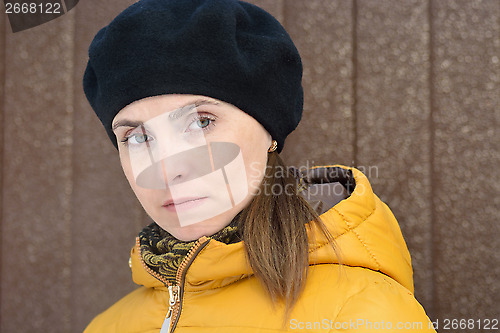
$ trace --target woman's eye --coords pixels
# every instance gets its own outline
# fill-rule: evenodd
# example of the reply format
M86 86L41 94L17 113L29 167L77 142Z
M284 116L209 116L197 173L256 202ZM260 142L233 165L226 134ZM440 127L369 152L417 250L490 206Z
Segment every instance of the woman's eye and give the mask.
M131 144L135 144L135 145L144 143L147 141L151 141L152 139L152 137L151 137L146 134L134 134L130 136L129 136L126 138L128 143Z
M208 126L210 124L211 120L207 118L203 118L205 119L200 119L196 121L196 123L200 128L204 128Z
M208 117L204 116L197 119L196 119L189 125L188 130L189 131L203 130L208 129L209 126L213 123L215 119L212 119Z

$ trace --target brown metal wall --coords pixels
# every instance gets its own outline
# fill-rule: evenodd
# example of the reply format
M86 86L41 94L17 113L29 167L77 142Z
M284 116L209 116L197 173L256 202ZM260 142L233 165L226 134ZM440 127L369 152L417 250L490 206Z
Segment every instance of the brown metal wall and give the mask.
M500 318L500 253L500 224L496 221L500 215L500 133L500 0L253 0L277 17L287 28L300 51L304 62L305 109L302 124L289 138L283 154L288 162L297 166L338 163L357 166L366 171L376 192L390 205L399 221L411 252L415 273L416 296L434 319ZM0 115L0 238L0 332L80 332L93 317L133 288L128 267L129 250L138 231L149 221L131 192L121 171L116 153L92 112L82 92L81 80L86 63L88 46L95 33L134 0L110 0L106 1L82 1L67 14L42 26L13 34L4 15L0 15L0 93L2 100Z

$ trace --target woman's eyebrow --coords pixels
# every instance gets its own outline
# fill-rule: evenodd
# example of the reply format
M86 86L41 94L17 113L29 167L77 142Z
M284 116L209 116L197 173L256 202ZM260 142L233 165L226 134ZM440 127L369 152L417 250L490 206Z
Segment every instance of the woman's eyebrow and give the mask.
M219 105L219 102L212 100L204 99L200 99L189 103L173 111L169 115L169 119L176 119L182 117L186 113L200 106L205 105ZM112 127L113 132L119 127L128 127L135 128L145 124L143 121L138 121L132 120L125 119L117 121Z
M178 109L173 111L169 114L169 118L172 119L177 119L181 117L192 110L200 106L205 105L216 105L220 104L216 101L205 99L200 99L202 100L197 100L193 102L191 102L183 106Z
M119 127L129 127L133 128L138 127L144 124L142 121L136 121L125 119L117 121L113 126L112 129L114 131Z
M171 119L176 119L180 118L186 114L187 113L196 108L196 105L194 104L191 104L183 106L182 107L170 112L169 111L168 118Z

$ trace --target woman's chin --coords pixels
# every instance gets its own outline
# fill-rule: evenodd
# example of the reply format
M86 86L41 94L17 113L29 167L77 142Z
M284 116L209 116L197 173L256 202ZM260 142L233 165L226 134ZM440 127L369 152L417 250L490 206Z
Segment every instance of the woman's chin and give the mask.
M177 227L165 226L159 225L177 239L183 241L192 241L197 240L203 236L210 236L214 234L225 227L228 224L220 225L207 222L209 221L206 221L182 227L178 226Z
M165 215L165 212L156 216L158 218L153 218L158 225L177 239L183 241L190 241L197 240L203 236L211 236L229 225L233 219L246 203L242 202L242 203L223 213L202 221L195 219L196 222L187 220L185 221L182 227L178 216L173 217L171 214Z

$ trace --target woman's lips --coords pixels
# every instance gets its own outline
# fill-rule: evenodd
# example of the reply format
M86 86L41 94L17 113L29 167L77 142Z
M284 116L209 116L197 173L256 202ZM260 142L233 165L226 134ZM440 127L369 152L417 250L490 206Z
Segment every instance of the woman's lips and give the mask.
M173 212L179 212L188 210L199 206L204 203L207 198L208 197L194 197L190 198L181 198L173 200L168 200L168 201L164 203L163 207L167 209L168 211Z

